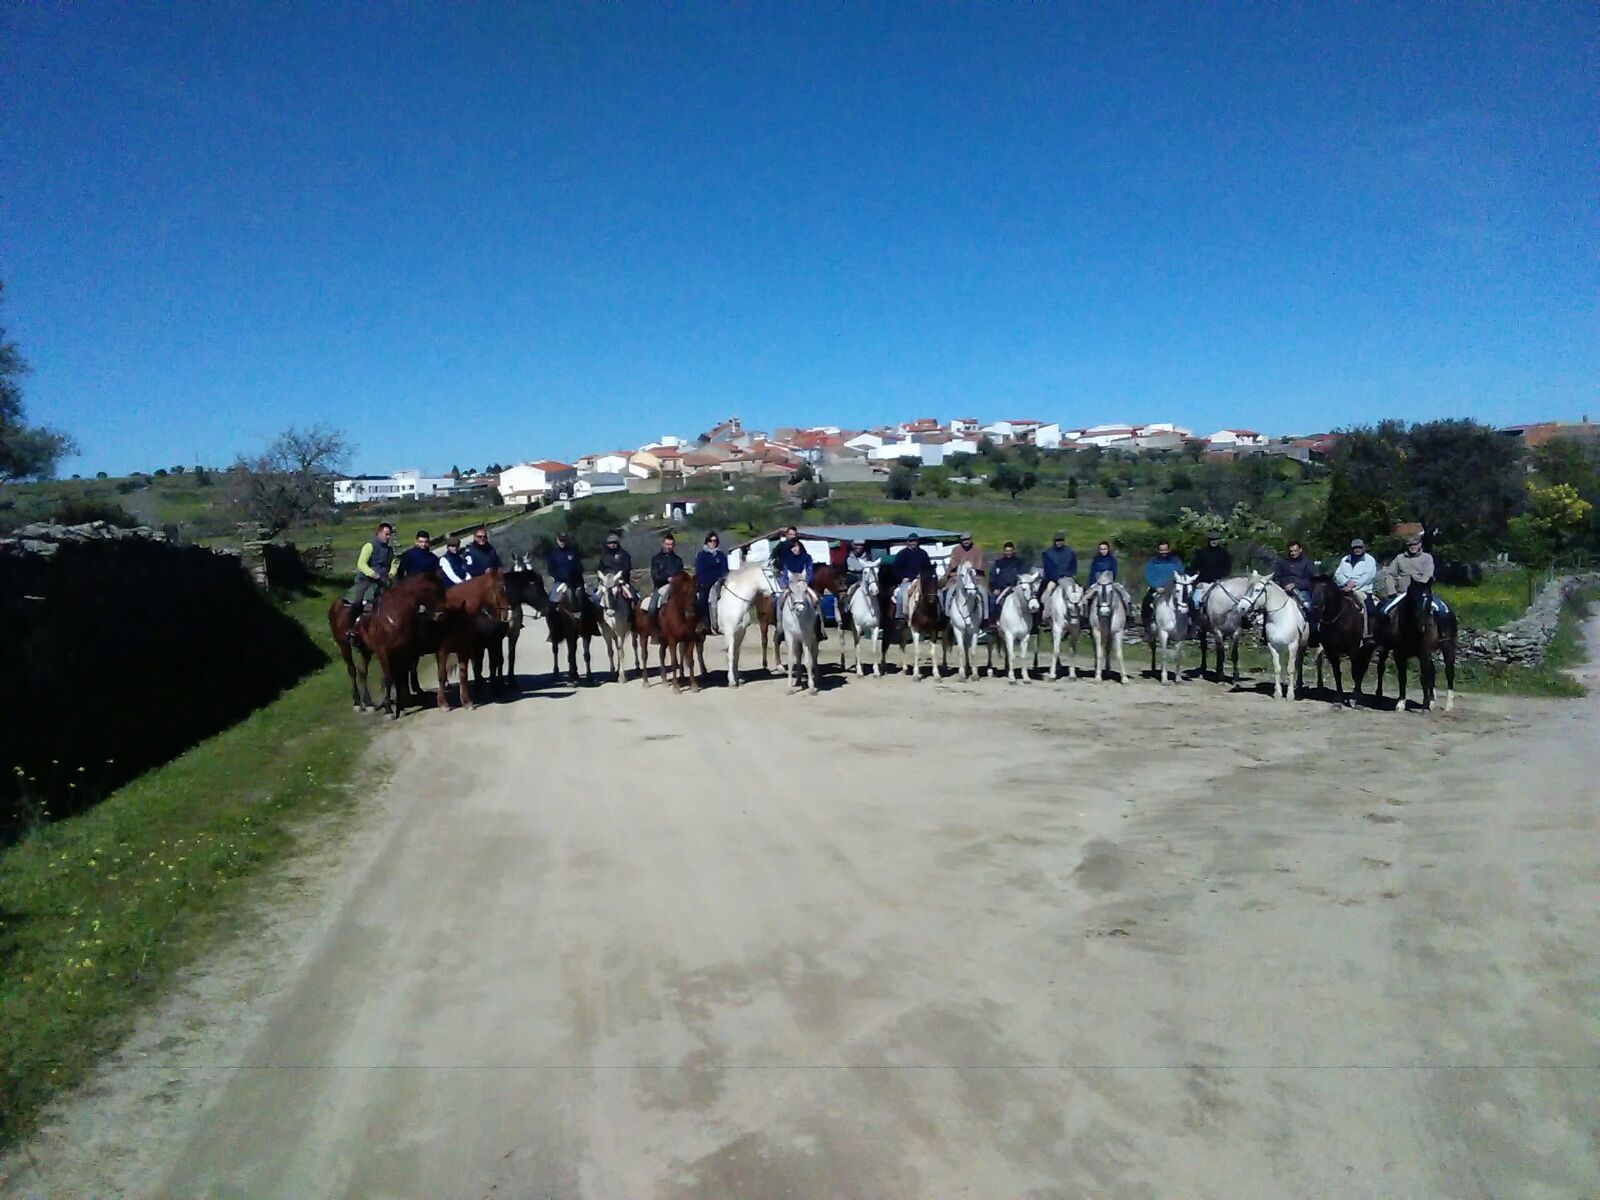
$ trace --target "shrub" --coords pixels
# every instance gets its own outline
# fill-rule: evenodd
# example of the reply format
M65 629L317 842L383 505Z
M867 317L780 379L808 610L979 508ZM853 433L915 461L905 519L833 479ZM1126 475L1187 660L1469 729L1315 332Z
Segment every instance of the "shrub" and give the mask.
M122 528L134 528L142 524L139 520L120 506L109 502L86 499L63 502L51 515L51 522L64 525L77 525L100 521Z

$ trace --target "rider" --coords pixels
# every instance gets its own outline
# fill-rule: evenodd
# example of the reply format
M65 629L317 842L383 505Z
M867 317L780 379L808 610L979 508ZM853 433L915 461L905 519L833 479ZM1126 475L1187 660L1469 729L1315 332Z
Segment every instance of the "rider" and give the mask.
M975 545L972 534L968 531L961 533L958 545L952 549L945 562L944 575L940 582L941 596L944 610L948 613L961 566L968 563L972 566L980 593L987 600L990 591L985 578L985 566L983 550Z
M879 561L870 554L864 541L857 538L852 544L846 560L845 568L847 581L852 584L859 582L867 571L876 567Z
M1183 572L1183 564L1180 557L1172 552L1169 541L1162 539L1157 544L1156 555L1147 561L1144 570L1144 576L1148 589L1141 606L1141 624L1148 629L1151 623L1156 591L1170 582L1175 575Z
M598 570L601 574L620 574L623 593L630 601L634 598L631 586L632 561L629 552L621 546L620 532L614 529L607 536L597 564Z
M1371 641L1371 619L1374 607L1373 592L1377 577L1376 559L1366 553L1364 540L1358 537L1351 540L1349 553L1341 557L1333 574L1333 583L1359 600L1362 617L1362 641Z
M469 577L466 560L461 551L461 542L459 536L452 534L447 538L445 554L439 559L439 567L444 576L446 588L465 582Z
M720 583L729 573L727 556L720 548L720 535L714 530L708 533L704 542L704 548L697 554L694 571L697 591L697 601L700 618L710 628L712 624L712 607L710 599L714 586Z
M378 525L373 539L363 546L358 556L355 581L345 596L345 603L351 607L352 613L348 635L353 642L356 634L355 626L367 609L390 583L398 571L398 561L391 546L393 526L385 522Z
M1298 602L1308 621L1311 645L1317 645L1318 624L1316 615L1312 610L1311 598L1313 585L1313 569L1311 560L1305 555L1303 547L1299 541L1291 539L1286 545L1286 554L1277 560L1272 575L1272 581Z
M646 611L654 612L664 597L667 586L676 575L685 570L683 562L675 550L675 538L670 532L663 536L660 551L651 558L650 571L653 591L646 603Z
M1066 534L1058 530L1054 536L1052 546L1044 551L1041 557L1042 577L1045 585L1041 601L1047 601L1051 589L1063 579L1075 579L1077 570L1077 560L1075 552L1066 545Z
M809 585L813 577L814 564L810 554L800 540L799 533L796 526L790 524L785 531L785 538L779 545L773 558L781 583L786 586L790 574L801 575Z
M1379 612L1385 616L1392 611L1412 581L1431 583L1436 575L1433 557L1423 549L1421 533L1414 533L1407 538L1406 549L1384 569L1383 576L1390 592L1390 598L1380 606ZM1436 593L1432 598L1434 611L1441 616L1449 614L1450 608Z
M1026 562L1016 554L1014 541L1003 542L1002 552L993 565L990 577L992 592L988 599L988 614L987 626L992 629L998 614L1000 596L1006 590L1016 586L1027 567Z
M1231 553L1222 545L1220 532L1213 530L1207 534L1206 546L1197 552L1192 565L1196 578L1196 585L1191 596L1192 609L1199 611L1211 586L1227 578L1232 572Z
M910 583L932 572L932 562L926 550L921 547L919 534L911 533L908 537L905 546L897 553L892 561L892 573L896 583L894 602L896 616L903 619L906 615L905 606L906 594Z
M431 539L428 531L422 530L417 533L414 545L399 556L397 575L402 579L414 575L431 573L438 570L439 561L431 551Z
M474 578L485 574L488 570L502 566L499 554L489 541L486 527L481 525L474 530L471 543L464 550L468 576Z
M1096 552L1091 561L1088 573L1088 582L1091 586L1096 583L1102 573L1109 572L1113 582L1118 582L1119 566L1108 542L1102 541L1097 544Z
M561 530L556 533L556 543L546 556L546 568L552 582L556 585L552 600L558 605L564 592L570 595L580 614L588 597L584 584L584 572L581 553L572 542L569 531Z

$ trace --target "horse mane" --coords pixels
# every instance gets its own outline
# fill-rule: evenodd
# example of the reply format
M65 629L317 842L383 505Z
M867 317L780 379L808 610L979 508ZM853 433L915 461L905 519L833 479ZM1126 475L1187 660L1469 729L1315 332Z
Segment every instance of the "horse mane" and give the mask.
M504 587L504 577L500 568L490 568L486 573L452 587L444 593L441 606L448 611L462 611L475 616L487 606L488 594L496 587Z

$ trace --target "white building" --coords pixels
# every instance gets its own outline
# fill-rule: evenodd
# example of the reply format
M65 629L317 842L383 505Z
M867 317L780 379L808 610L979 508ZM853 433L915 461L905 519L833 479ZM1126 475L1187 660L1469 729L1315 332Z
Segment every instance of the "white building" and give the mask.
M1107 447L1130 446L1136 434L1136 427L1129 425L1097 425L1083 430L1076 440L1079 445Z
M627 491L627 475L620 472L592 472L578 476L572 486L572 494L574 498L582 498L595 495L623 492Z
M844 445L848 449L864 452L869 454L883 445L885 440L882 435L871 432L863 432L847 440Z
M400 471L388 476L358 476L334 481L333 496L335 504L352 504L411 499L426 498L449 492L457 485L453 477L430 477L422 475L420 471Z
M980 423L977 418L965 417L959 417L951 420L948 427L949 432L956 435L976 435L980 430Z
M1047 423L1034 430L1033 437L1033 444L1040 449L1054 450L1060 448L1063 442L1063 432L1059 423Z
M977 440L965 438L929 441L905 437L888 441L869 451L869 458L874 461L893 462L903 457L919 458L924 466L940 466L951 456L957 453L978 454Z
M580 475L599 473L608 474L622 474L627 472L632 451L615 450L582 456L575 461L575 466Z
M576 467L552 460L540 460L535 462L519 464L499 473L499 489L503 502L510 505L523 504L546 498L575 484L577 477Z
M1205 439L1210 449L1227 449L1249 447L1264 447L1268 440L1265 435L1255 431L1239 429L1225 429L1214 432Z

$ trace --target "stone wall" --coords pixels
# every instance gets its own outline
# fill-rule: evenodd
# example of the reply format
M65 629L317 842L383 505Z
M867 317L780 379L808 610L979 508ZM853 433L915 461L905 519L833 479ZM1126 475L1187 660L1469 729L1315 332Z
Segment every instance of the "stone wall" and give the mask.
M1523 616L1492 631L1479 631L1464 627L1460 630L1459 651L1461 658L1536 666L1541 662L1557 628L1564 605L1575 591L1600 586L1600 571L1557 577L1542 588Z
M109 524L103 520L84 524L64 525L49 523L35 523L22 526L0 538L0 552L16 552L36 554L45 557L54 556L62 545L114 540L140 539L154 541L167 541L163 532L145 526L125 528Z

